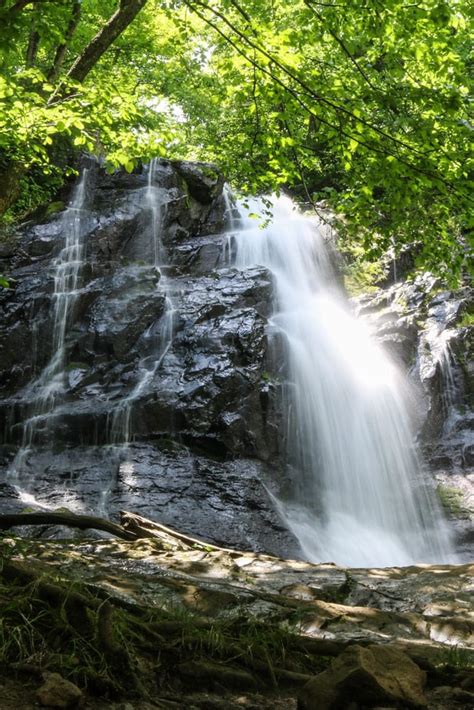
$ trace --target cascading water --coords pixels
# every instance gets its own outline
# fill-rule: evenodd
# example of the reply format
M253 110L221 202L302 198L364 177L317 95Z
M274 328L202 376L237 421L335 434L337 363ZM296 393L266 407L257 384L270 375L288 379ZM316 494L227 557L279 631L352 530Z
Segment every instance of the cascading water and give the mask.
M243 269L255 265L266 266L274 276L275 307L268 331L281 342L287 364L285 373L286 451L287 470L291 490L276 501L287 524L297 537L306 556L312 561L330 561L351 566L385 566L450 560L451 548L447 531L434 495L422 480L403 396L404 383L395 367L373 342L363 324L352 316L342 296L337 291L329 259L316 220L297 213L289 199L282 197L273 203L271 223L263 226L241 208L238 229L233 235L236 267ZM265 214L260 201L250 201L250 213Z
M163 223L166 213L166 204L163 199L166 191L153 185L156 172L157 160L152 158L148 167L148 182L143 201L144 210L149 216L149 222L151 265L159 277L157 288L165 297L163 312L158 323L153 323L142 336L146 342L148 355L140 360L138 368L138 378L130 393L116 404L111 411L108 424L108 440L115 449L118 455L117 474L125 478L130 474L130 463L127 459L127 450L133 438L131 423L134 405L153 380L172 343L175 312L164 270L167 257L161 236ZM107 502L115 480L111 480L108 486L103 489L98 511L104 515L107 511Z
M7 480L17 491L22 502L33 502L32 496L28 492L30 474L28 470L27 462L33 446L40 440L47 443L54 435L56 420L55 412L66 391L65 349L67 329L78 294L78 282L83 259L83 240L88 213L85 208L87 192L88 170L84 169L74 192L70 203L63 216L60 230L66 239L64 245L53 263L54 292L53 297L54 309L52 354L48 363L35 380L29 384L22 394L22 400L27 406L27 417L22 425L22 438L21 445L8 471Z

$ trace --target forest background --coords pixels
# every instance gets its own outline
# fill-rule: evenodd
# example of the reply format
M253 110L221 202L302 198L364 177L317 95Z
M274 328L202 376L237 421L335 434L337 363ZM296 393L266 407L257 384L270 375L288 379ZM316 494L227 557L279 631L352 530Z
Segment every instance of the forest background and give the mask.
M85 151L101 156L112 169L122 166L129 171L153 156L217 162L235 188L248 195L285 189L316 209L323 203L337 215L339 234L353 254L374 261L390 247L399 253L415 243L418 267L429 268L454 283L468 266L472 215L472 136L470 84L472 65L472 35L470 31L468 0L325 0L40 0L0 0L0 216L4 230L49 200L75 169L78 153Z

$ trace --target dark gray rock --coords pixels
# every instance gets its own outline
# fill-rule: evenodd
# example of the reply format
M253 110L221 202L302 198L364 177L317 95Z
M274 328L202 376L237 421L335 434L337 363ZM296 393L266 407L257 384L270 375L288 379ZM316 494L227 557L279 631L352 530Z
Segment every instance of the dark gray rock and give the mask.
M266 375L271 366L266 327L271 302L272 280L264 267L241 272L226 264L223 230L226 220L222 175L211 165L157 161L151 180L147 170L109 175L97 166L87 177L88 193L80 225L85 237L78 287L68 318L60 396L55 399L51 411L41 405L38 376L53 356L54 294L54 261L64 246L65 216L57 213L43 223L24 226L16 249L8 253L16 287L1 293L0 360L1 382L0 423L5 442L0 463L7 475L0 492L0 509L22 508L16 489L27 491L39 505L72 507L111 515L126 507L217 543L298 556L298 545L282 525L263 484L272 487L280 474L277 391ZM19 465L14 453L24 440L25 421L33 421L33 445ZM160 235L155 241L154 223Z
M186 161L174 161L173 164L179 175L184 179L189 193L191 197L201 204L210 204L217 196L221 194L224 184L224 177L216 165L209 163L194 163Z

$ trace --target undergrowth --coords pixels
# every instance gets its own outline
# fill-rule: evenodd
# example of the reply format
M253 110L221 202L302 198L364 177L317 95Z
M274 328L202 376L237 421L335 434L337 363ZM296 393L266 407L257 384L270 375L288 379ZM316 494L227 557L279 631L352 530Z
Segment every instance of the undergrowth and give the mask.
M39 674L45 670L58 672L92 694L110 697L152 697L157 691L178 690L190 683L190 666L199 669L198 677L192 678L193 686L211 687L215 684L234 687L240 684L262 689L298 684L326 667L331 660L309 652L293 628L276 618L263 621L247 616L223 620L211 620L182 609L145 607L109 597L104 591L86 584L69 582L39 573L31 566L5 559L0 574L0 667L19 672L26 669Z

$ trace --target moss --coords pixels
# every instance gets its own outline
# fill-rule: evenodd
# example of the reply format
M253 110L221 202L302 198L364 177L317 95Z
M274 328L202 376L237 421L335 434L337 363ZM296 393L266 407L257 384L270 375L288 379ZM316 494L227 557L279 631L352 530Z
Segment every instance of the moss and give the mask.
M474 325L474 312L465 312L462 317L458 324L459 327L470 327Z
M437 492L441 503L443 507L450 516L460 518L470 517L470 511L463 505L464 497L462 491L455 487L439 484L437 487Z
M54 201L56 202L52 202L47 206L45 214L47 216L49 216L58 212L64 210L65 206L64 202L60 201Z
M203 165L199 166L201 171L204 176L216 182L218 181L219 177L219 173L217 170L207 166L201 166Z
M78 369L85 370L89 368L89 367L86 363L80 362L70 362L67 366L65 370L70 371Z

